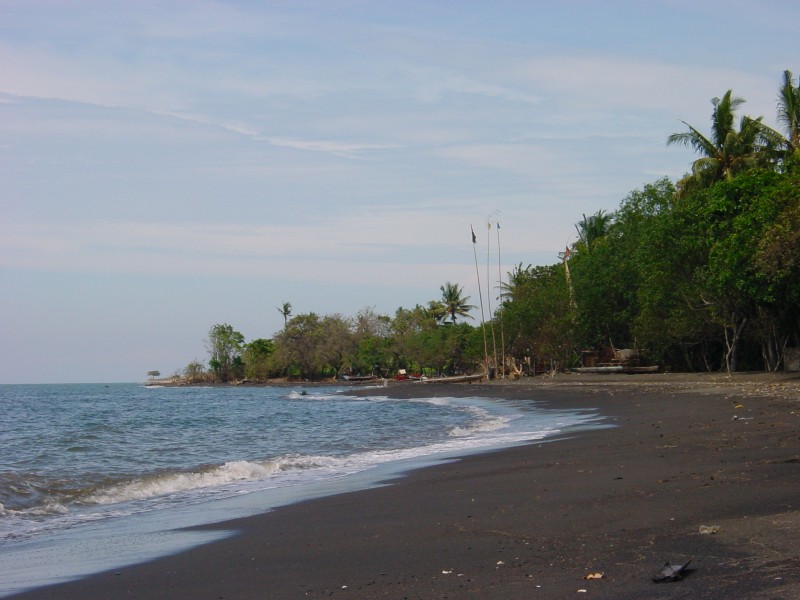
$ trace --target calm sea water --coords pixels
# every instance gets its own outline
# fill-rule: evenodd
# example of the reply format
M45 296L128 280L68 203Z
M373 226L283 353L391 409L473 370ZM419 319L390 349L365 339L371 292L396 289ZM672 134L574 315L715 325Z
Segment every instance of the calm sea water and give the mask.
M235 387L192 388L148 387L136 384L94 385L0 385L0 595L173 552L227 534L179 532L181 527L256 513L303 498L372 485L389 472L419 465L421 460L436 460L488 448L545 438L572 429L596 426L602 421L596 413L541 410L534 402L432 397L413 400L389 400L378 386L369 397L356 397L336 388Z

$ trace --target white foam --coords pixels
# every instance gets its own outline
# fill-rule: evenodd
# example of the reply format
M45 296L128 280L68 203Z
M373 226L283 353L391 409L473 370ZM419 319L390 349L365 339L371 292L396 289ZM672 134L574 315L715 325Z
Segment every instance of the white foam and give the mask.
M464 437L488 433L500 430L508 426L509 419L505 417L487 417L487 418L469 427L454 427L449 431L449 435L453 437Z
M558 429L545 429L535 432L515 432L499 433L508 426L510 419L506 417L494 417L479 408L472 408L481 417L473 426L452 428L449 440L423 446L356 453L339 457L300 455L285 456L263 461L233 461L202 471L186 473L170 473L138 479L99 490L84 498L81 503L85 505L110 505L182 494L195 491L235 485L227 490L235 494L287 484L348 475L388 462L463 450L476 449L489 445L513 443L529 439L536 439L557 433Z
M69 512L68 507L52 499L48 499L47 501L40 505L28 508L20 509L14 509L6 508L0 503L0 516L39 517L45 516L65 514Z
M452 404L452 398L444 397L430 397L428 398L424 398L412 399L411 402L416 402L430 404L440 406L448 406Z
M99 490L83 499L84 504L106 505L146 499L202 489L218 487L237 482L262 481L283 472L331 466L335 459L319 456L291 456L258 462L242 461L231 461L205 471L185 473L172 473L138 479Z

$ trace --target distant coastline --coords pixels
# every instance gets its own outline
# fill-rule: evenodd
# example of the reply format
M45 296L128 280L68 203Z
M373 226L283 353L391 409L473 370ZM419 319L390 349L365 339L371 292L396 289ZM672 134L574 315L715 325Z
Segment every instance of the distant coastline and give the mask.
M566 372L522 377L515 379L502 379L484 380L479 384L496 387L511 386L562 386L590 384L594 385L607 384L614 386L627 385L663 386L684 388L699 384L706 386L725 386L739 384L758 386L778 383L789 385L796 382L800 391L800 372L789 371L769 372L758 372L719 373L704 372L696 373L672 373L656 372L628 373ZM369 381L333 379L335 378L308 381L278 378L267 381L189 382L173 377L141 382L143 386L202 387L237 387L241 386L256 387L328 387L332 386L355 387L391 387L395 389L404 389L424 386L425 381L398 380L391 378L377 378ZM454 384L461 386L476 385L476 381Z

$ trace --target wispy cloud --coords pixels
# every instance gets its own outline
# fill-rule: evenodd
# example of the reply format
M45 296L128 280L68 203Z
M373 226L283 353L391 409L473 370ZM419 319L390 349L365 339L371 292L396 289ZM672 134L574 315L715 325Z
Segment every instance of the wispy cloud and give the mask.
M619 112L632 110L642 114L667 112L672 115L685 115L687 119L709 116L710 112L705 103L715 96L720 96L733 85L749 96L749 105L762 110L773 103L774 73L753 74L749 70L698 64L687 60L668 62L615 56L607 52L603 55L529 57L514 61L506 70L509 77L527 83L547 98L559 97L562 104L559 113L591 107L598 113L612 111Z
M378 207L293 225L181 223L169 222L99 222L66 224L30 223L5 224L0 237L0 266L12 269L32 269L54 272L178 273L185 274L279 278L316 282L346 279L368 276L372 282L392 285L397 281L396 270L409 270L411 263L416 277L430 278L431 286L446 273L469 271L472 258L467 220L480 229L488 218L488 212L473 208L467 219L462 204L441 203L437 206ZM510 265L521 253L553 250L563 241L543 234L546 228L534 226L538 239L530 239L531 228L521 229L510 224L503 231ZM546 216L546 211L530 217L531 223Z

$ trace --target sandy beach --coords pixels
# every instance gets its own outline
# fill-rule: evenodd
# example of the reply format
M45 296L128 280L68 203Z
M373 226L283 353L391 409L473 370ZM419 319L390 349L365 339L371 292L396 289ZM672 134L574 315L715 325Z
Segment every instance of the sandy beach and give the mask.
M599 409L615 427L585 432L562 439L501 450L415 471L382 487L312 500L213 527L237 530L237 535L172 556L15 596L28 599L93 600L117 598L215 599L374 598L402 599L661 598L800 598L800 384L800 374L586 376L573 375L467 385L397 384L385 389L396 398L426 395L530 398L554 407ZM653 583L652 578L668 560L677 565L692 559L687 575L677 582Z

